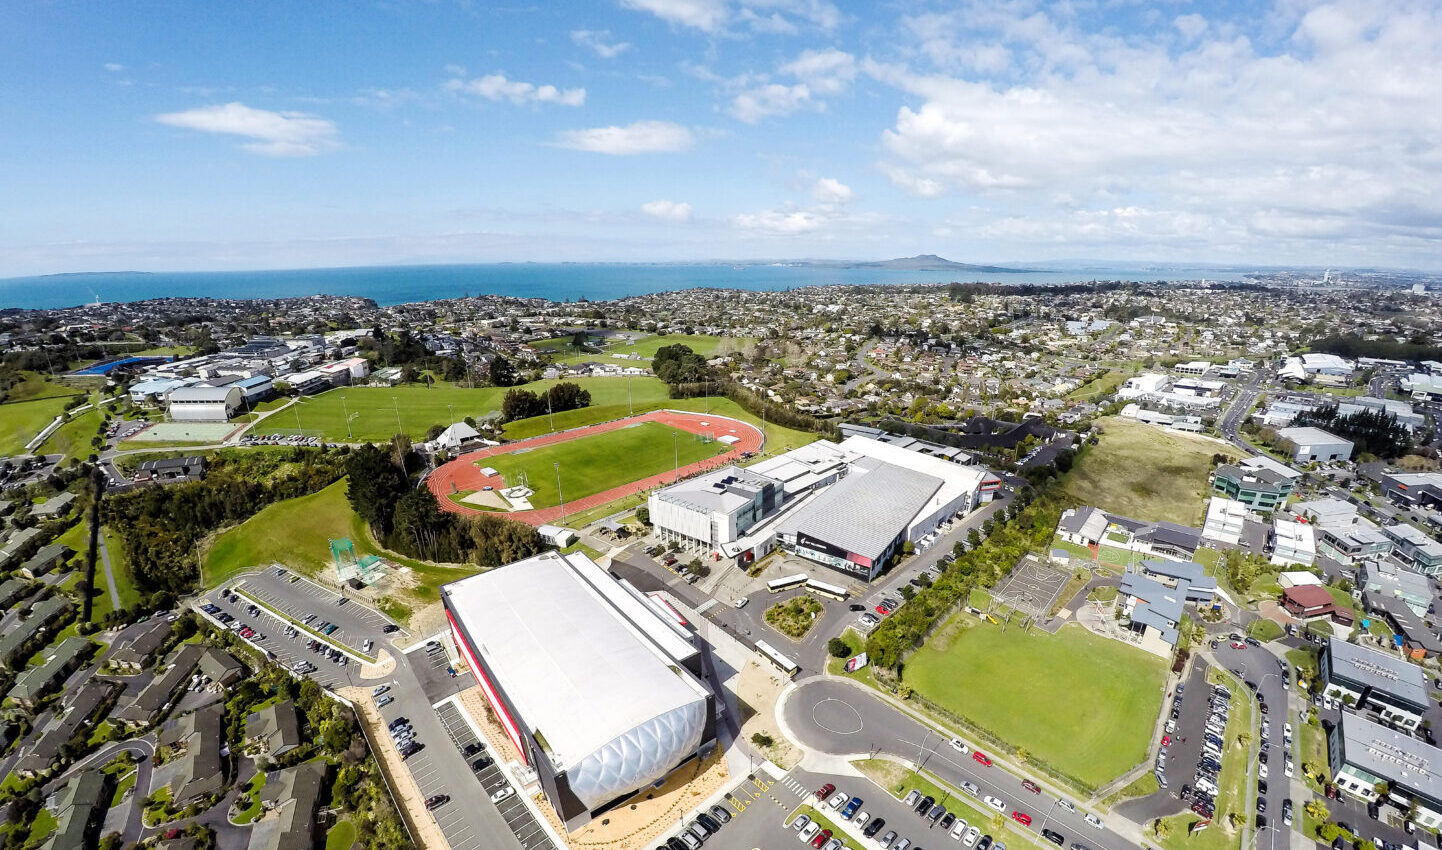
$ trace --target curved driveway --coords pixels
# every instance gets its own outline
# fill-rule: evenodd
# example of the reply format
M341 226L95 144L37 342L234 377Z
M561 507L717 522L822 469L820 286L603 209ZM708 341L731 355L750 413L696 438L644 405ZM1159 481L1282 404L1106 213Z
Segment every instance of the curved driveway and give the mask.
M784 702L783 717L792 737L808 750L834 756L871 756L883 754L918 765L954 787L967 780L980 786L981 794L998 797L1005 803L1007 813L1019 810L1033 815L1032 830L1051 827L1065 835L1067 843L1079 842L1095 850L1137 850L1137 846L1109 829L1101 832L1081 819L1083 811L1071 812L1056 805L1057 797L1044 790L1036 795L1022 788L1021 780L998 765L985 766L951 748L948 738L881 700L862 686L836 679L812 678L795 687Z

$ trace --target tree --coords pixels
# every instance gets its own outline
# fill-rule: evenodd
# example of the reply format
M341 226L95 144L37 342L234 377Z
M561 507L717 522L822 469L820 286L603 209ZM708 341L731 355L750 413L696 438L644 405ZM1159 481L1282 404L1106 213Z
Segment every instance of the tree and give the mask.
M1306 802L1303 807L1305 812L1317 821L1326 821L1329 817L1329 812L1325 804L1320 799L1313 799Z
M829 654L838 659L847 657L851 651L847 642L839 637L833 637L828 641L827 646Z
M648 506L642 505L637 508L634 513L635 518L643 524L650 527L651 523Z
M968 549L973 550L977 548L981 542L981 535L978 529L974 527L968 531L966 542Z
M519 380L519 374L514 364L507 358L498 354L490 363L487 374L488 380L493 386L502 387L514 386Z
M902 585L899 592L905 601L909 602L916 596L916 592L915 588L908 584L906 585Z
M392 462L390 457L374 444L367 443L351 453L346 462L347 484L347 498L352 508L371 528L378 536L383 537L389 532L391 519L396 502L410 489L406 474Z
M590 405L591 397L589 391L583 389L577 384L573 382L561 382L552 386L547 392L547 398L549 402L549 411L556 412L583 408Z
M1328 822L1323 824L1319 827L1318 834L1323 843L1330 844L1335 840L1342 835L1342 829L1335 823Z
M1164 818L1158 818L1153 822L1152 829L1153 833L1160 839L1164 839L1170 836L1172 829L1172 824Z
M679 343L659 348L652 362L652 370L654 375L667 384L700 383L717 380L716 376L704 357L696 353L688 346Z
M755 732L751 737L751 743L755 746L762 748L768 748L774 745L774 739L769 735L763 732Z
M502 416L505 421L514 421L540 415L547 413L545 403L535 393L524 389L510 389L504 397L502 404Z

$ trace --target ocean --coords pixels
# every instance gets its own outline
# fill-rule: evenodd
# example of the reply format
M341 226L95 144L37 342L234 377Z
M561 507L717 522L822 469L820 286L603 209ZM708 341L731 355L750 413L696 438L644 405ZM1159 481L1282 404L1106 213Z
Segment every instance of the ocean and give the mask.
M972 282L1027 283L1059 283L1096 280L1236 280L1242 273L1182 267L1083 268L1005 273L911 270L784 265L568 263L564 264L506 263L498 264L398 266L228 272L111 272L0 279L0 308L60 308L96 302L123 302L165 297L276 298L324 294L368 297L383 305L481 295L500 295L555 300L601 300L698 287L777 291L815 285L832 285Z

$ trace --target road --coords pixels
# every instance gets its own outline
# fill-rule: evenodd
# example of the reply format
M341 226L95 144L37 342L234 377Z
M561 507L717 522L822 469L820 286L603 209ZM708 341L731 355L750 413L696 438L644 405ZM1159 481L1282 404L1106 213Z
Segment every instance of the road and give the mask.
M813 679L798 686L786 700L783 710L787 728L807 750L834 756L861 756L883 754L915 764L956 788L969 781L980 787L980 794L998 797L1005 803L1006 815L1017 810L1031 815L1034 833L1046 826L1062 833L1068 842L1077 841L1097 850L1135 850L1138 846L1111 828L1099 830L1082 819L1083 810L1071 811L1057 804L1060 797L1045 789L1035 794L1022 787L1020 778L1004 770L1000 765L985 766L952 748L946 736L901 712L857 684L835 679Z
M1239 430L1246 420L1247 415L1258 395L1263 381L1268 376L1261 368L1252 372L1245 383L1238 385L1235 397L1218 422L1218 429L1227 441L1249 453L1263 454L1241 436Z

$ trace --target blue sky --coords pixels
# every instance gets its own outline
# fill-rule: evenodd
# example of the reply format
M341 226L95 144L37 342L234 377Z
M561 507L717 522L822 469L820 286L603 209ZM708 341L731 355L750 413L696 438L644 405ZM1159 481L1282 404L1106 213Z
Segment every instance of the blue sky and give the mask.
M0 275L119 269L220 269L515 260L656 260L783 257L878 258L928 252L972 262L1082 258L1442 268L1442 4L1419 2L1144 3L1127 0L841 3L824 0L608 0L538 4L389 0L385 2L207 4L38 2L5 4L0 28Z

